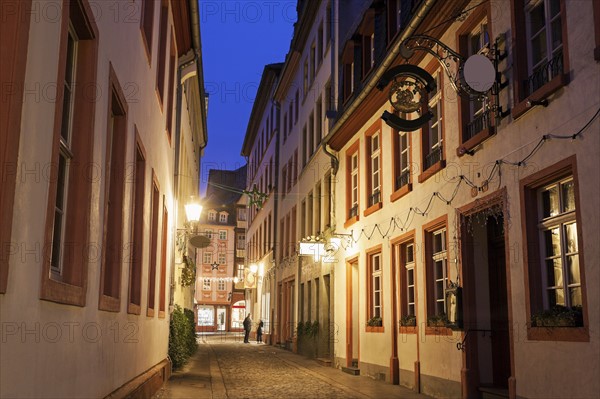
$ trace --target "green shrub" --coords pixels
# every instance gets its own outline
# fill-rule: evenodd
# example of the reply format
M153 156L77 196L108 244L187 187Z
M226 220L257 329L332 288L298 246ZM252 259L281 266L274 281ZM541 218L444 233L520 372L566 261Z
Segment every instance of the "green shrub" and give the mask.
M583 326L583 321L582 306L575 306L571 308L559 305L555 305L554 307L540 312L532 316L532 326L537 327L576 327Z
M191 355L195 353L197 346L195 335L195 329L194 314L192 310L186 309L182 311L180 306L176 305L171 316L169 335L169 356L173 364L173 369L178 369L185 364Z

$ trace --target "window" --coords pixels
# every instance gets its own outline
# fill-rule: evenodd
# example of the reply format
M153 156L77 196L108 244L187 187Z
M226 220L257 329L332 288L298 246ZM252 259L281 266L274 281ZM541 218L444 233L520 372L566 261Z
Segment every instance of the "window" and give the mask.
M107 180L104 192L104 214L106 229L103 248L103 255L101 273L101 292L99 309L116 312L120 311L121 263L122 265L123 229L124 186L127 128L126 104L124 96L111 65L109 72L109 78L111 90L107 133L106 168L108 172Z
M427 275L426 279L427 285L427 313L428 317L446 315L445 300L445 291L448 282L447 273L447 261L448 257L446 244L447 240L447 233L445 225L441 226L439 225L431 230L426 230L426 261Z
M149 62L151 62L152 44L153 32L154 12L154 8L155 0L143 0L142 4L142 8L141 29L145 47L148 55Z
M411 183L411 136L409 132L404 132L393 129L392 132L393 143L394 151L393 149L394 163L393 167L394 175L394 179L393 183L395 192L392 195L391 199L393 202L412 189ZM401 117L406 119L406 114L401 114Z
M237 267L237 278L241 281L243 281L244 277L244 265L242 264L238 264Z
M216 221L216 218L217 212L213 210L210 210L208 213L208 221Z
M316 235L321 235L319 234L323 231L322 228L321 203L322 198L321 191L321 182L318 182L315 189L315 205L314 209L315 209L314 213L316 218L315 225Z
M176 89L174 80L176 72L176 63L177 55L174 32L172 30L171 35L170 53L169 60L168 81L168 85L166 117L166 130L168 138L170 144L172 135L173 125L173 101L174 93Z
M577 180L573 173L575 166L575 157L573 156L524 179L521 184L521 191L526 212L525 250L530 299L528 313L529 319L545 310L549 310L559 306L569 308L581 314L581 319L577 322L581 326L587 326L587 315L585 307L585 288L583 259L579 254L582 243ZM548 333L550 339L563 340L583 340L571 337L564 339L553 333ZM582 339L589 340L587 336Z
M237 237L237 244L236 248L239 249L245 249L245 234L238 234Z
M227 231L225 230L219 230L219 239L222 240L227 240Z
M367 298L367 320L371 320L374 318L382 319L383 315L382 308L382 298L383 300L382 291L382 273L381 250L379 246L376 252L367 254L367 291L368 289Z
M58 91L63 96L55 108L55 119L59 121L53 133L52 161L55 171L48 187L48 211L46 215L45 236L49 238L43 245L51 250L44 254L40 299L85 307L86 298L88 262L82 260L77 254L83 252L88 244L89 230L86 220L89 216L92 181L86 173L87 163L74 161L92 159L94 136L94 114L96 102L83 99L87 94L82 90L75 90L76 86L82 87L97 86L96 63L98 45L96 24L88 4L64 1L66 18L61 28L60 55L64 57L59 63L60 68L57 73ZM18 151L18 136L20 116L9 114L6 120L11 131L5 133L4 125L1 133L3 162L6 166ZM16 36L26 38L24 21L30 19L29 14L15 22L10 15L2 24L9 23L7 30L16 29L9 35L3 35L1 39L3 49L11 49ZM21 63L24 71L25 60L18 54L23 53L17 49L15 61L8 57L8 64L3 63L2 78L15 83L21 81ZM2 213L14 202L14 182L9 176L6 182L3 175L0 205ZM2 258L0 262L0 291L5 292L8 276L8 265L4 257L7 248L2 248ZM0 229L3 242L9 242L10 224L3 221ZM14 100L16 109L22 105ZM8 98L7 103L12 104L14 99ZM70 199L78 202L70 204ZM8 214L13 213L10 207Z
M246 221L246 209L240 208L238 208L237 213L238 217L238 221Z
M165 66L167 59L167 52L166 54L167 46L168 24L168 10L169 6L167 0L161 0L160 20L159 37L159 53L158 57L157 80L156 85L158 97L160 103L161 109L164 107L163 103L164 99L165 85L165 72L166 74Z
M326 11L326 16L325 21L326 25L325 34L325 41L329 44L331 38L331 34L333 30L333 17L332 10L330 2L327 6Z
M311 191L308 195L306 203L307 207L307 213L306 217L304 221L307 225L306 230L307 235L315 235L313 230L314 226L313 222L315 216L313 211L314 207L314 203L313 192Z
M358 29L358 31L361 36L362 56L362 60L361 64L362 68L362 78L364 78L368 75L375 63L375 13L374 9L370 8L365 13L362 21Z
M211 289L211 279L207 277L206 276L203 280L203 288L201 288L205 291L210 291Z
M318 64L320 65L322 61L324 53L324 45L323 40L324 36L323 27L323 23L322 23L320 24L319 24L317 44L317 50Z
M213 253L208 251L204 251L203 258L203 263L206 264L212 264L213 262Z
M288 113L284 114L283 123L283 138L284 144L286 140L288 135L288 123L287 114Z
M380 123L378 123L366 134L366 149L369 159L367 167L367 200L368 208L381 203L381 169L382 165L381 154L381 132ZM369 214L372 210L366 211L365 214Z
M160 287L159 292L159 313L158 317L165 317L166 303L167 262L168 240L168 214L165 197L163 195L163 206L162 229L161 262Z
M303 98L305 98L307 94L309 85L309 70L308 57L307 57L304 62L304 67L303 71L304 75L303 82Z
M423 169L424 173L419 178L419 182L423 181L445 166L443 162L444 157L443 148L443 129L442 118L443 114L442 83L441 74L439 70L433 74L436 84L436 89L429 94L428 106L433 116L429 123L422 129ZM432 168L427 174L425 172Z
M392 42L397 33L401 31L402 25L402 6L403 0L389 0L388 3L388 27L389 25L388 34L388 43Z
M288 131L290 135L293 127L294 114L293 111L293 100L290 100L290 102L288 112L289 117L288 124Z
M322 115L323 115L322 109L323 105L322 100L320 95L319 98L316 103L316 121L315 119L316 124L315 128L316 134L315 145L316 143L317 149L320 144L322 139L322 131L323 119Z
M299 89L297 89L295 97L295 103L294 119L294 123L295 125L298 121L299 111Z
M227 262L226 257L226 253L224 252L220 252L218 255L218 263L221 265L225 265Z
M314 116L314 112L311 112L310 117L309 115L308 132L308 153L307 158L310 159L310 157L314 154L315 150L315 145L314 124L315 120Z
M307 163L308 158L307 154L308 150L308 141L306 124L303 128L303 130L302 137L303 135L302 144L302 167L304 167Z
M288 174L287 169L287 165L284 165L282 169L282 188L283 188L282 192L282 196L286 196L284 195L288 192L287 185Z
M358 149L359 141L356 141L348 150L346 155L347 169L347 177L346 181L347 193L347 213L348 211L347 219L358 218L359 194L359 156Z
M225 280L220 279L219 281L218 279L218 283L217 290L220 291L225 291L226 289L226 285Z
M399 272L403 273L403 282L401 290L404 294L404 298L402 298L402 314L406 316L409 315L416 316L415 291L415 280L416 282L415 273L414 250L414 244L411 242L401 246L402 254L401 263L404 269Z
M206 229L204 235L208 238L212 240L213 236L213 230L211 229Z
M154 317L155 301L156 275L157 249L158 245L158 228L159 208L160 198L158 184L153 170L152 198L151 196L152 205L150 243L149 249L150 253L150 259L148 283L148 295L147 316Z
M349 99L354 91L354 77L355 73L354 62L354 45L353 41L346 42L346 44L344 49L342 53L341 64L342 86L341 95L342 103Z
M528 108L525 100L531 97L537 100L542 100L568 82L565 73L569 68L566 47L562 44L567 42L566 15L562 7L564 3L560 0L512 0L513 24L513 37L516 43L515 54L519 55L516 63L515 90L515 107L513 107L513 116L517 117L524 113Z
M461 128L460 143L464 146L458 150L459 157L465 153L465 150L472 149L493 133L492 118L490 111L490 99L486 97L469 99L465 98L459 99L459 108L461 115ZM471 16L458 31L458 38L459 52L467 58L476 54L485 54L489 51L490 45L490 35L488 23L487 9L483 7Z
M317 66L316 63L316 49L314 41L311 46L310 53L310 84L314 81L316 73Z
M133 233L133 244L131 258L129 289L129 298L128 313L140 314L141 298L142 267L143 249L144 215L145 189L145 157L143 148L136 130L135 163L135 177L133 193L133 221L132 225Z
M22 112L11 112L10 110L22 109L25 90L25 73L27 61L27 54L26 43L29 33L31 16L31 12L6 12L2 9L2 23L0 39L0 46L3 56L0 71L0 80L4 86L9 84L14 88L21 88L10 93L2 98L2 110L0 114L0 163L2 171L0 182L0 214L2 218L0 225L0 276L0 293L6 293L8 278L9 259L13 250L11 240L17 173L5 173L9 165L17 166L21 128ZM43 267L43 289L48 283L48 260L44 256ZM46 229L51 229L49 221L54 213L55 205L49 205L50 211L46 218L47 224ZM48 200L54 200L53 188L51 183ZM56 154L54 146L52 162L56 162ZM57 75L62 77L65 72L61 71ZM57 115L59 117L58 107L55 107ZM80 293L82 288L76 288ZM2 7L9 3L2 3ZM63 40L61 47L65 44ZM59 134L57 129L55 135Z
M227 223L228 219L228 217L227 213L223 212L222 211L219 215L219 222L222 223Z

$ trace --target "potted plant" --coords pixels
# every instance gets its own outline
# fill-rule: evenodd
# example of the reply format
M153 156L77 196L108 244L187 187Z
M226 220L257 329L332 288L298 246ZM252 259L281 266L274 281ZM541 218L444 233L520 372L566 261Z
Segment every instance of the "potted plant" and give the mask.
M537 313L532 316L531 323L532 327L578 327L583 326L583 318L581 305L570 308L560 305L555 305L554 307Z
M381 317L373 317L367 321L367 326L372 327L381 327L382 325L382 321Z
M412 327L416 326L416 316L411 314L412 315L407 315L402 317L400 320L400 324L401 326Z
M432 327L446 327L448 321L447 317L445 313L441 313L441 314L430 316L427 319L427 326Z

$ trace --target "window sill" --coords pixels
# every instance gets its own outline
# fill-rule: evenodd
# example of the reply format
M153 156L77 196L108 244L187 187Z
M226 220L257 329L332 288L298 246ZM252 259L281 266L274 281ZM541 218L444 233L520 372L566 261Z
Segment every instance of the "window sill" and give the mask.
M136 304L130 303L128 304L127 313L129 314L141 315L141 306Z
M84 307L86 303L85 292L84 287L77 286L61 282L48 278L43 278L40 299L54 302L62 304Z
M453 332L454 331L449 328L445 327L434 327L426 326L425 329L425 335L436 335L447 336L451 336Z
M166 312L164 310L160 310L162 311L159 311L158 316L158 318L162 318L164 319L166 315Z
M346 229L355 223L359 220L359 216L357 215L347 220L344 224L344 228L346 228Z
M400 326L399 329L399 333L402 334L417 334L418 332L418 327L416 326Z
M100 297L98 309L101 310L111 312L119 312L120 308L120 299L102 294Z
M382 207L382 202L379 202L375 204L364 210L363 214L365 217L381 209Z
M495 126L491 126L481 131L466 141L460 146L456 149L456 153L458 157L465 156L466 152L471 150L483 142L487 139L495 134Z
M527 339L534 341L556 341L579 342L590 342L589 332L587 327L531 327L527 326Z
M153 308L147 308L146 316L149 317L154 317L155 312Z
M446 162L445 160L441 160L434 164L426 170L423 171L418 177L418 183L422 183L441 170L446 167Z
M366 332L379 333L384 333L384 327L382 326L366 326Z
M512 110L512 116L514 120L518 118L533 108L534 107L528 107L527 104L528 100L534 100L538 101L542 100L546 98L564 86L568 84L569 79L567 74L563 73L555 77L549 82L524 99L514 106Z
M390 197L390 201L393 202L408 194L408 193L412 191L412 183L409 183L392 193Z

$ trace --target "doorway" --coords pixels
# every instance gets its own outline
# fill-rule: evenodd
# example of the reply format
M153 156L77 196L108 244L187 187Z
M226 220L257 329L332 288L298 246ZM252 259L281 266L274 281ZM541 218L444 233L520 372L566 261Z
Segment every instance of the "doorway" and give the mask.
M358 261L357 259L347 263L346 274L346 353L347 367L358 368L359 360L359 343L358 296Z
M217 331L225 331L226 327L227 313L226 308L219 307L218 309L217 307Z
M496 205L462 217L463 254L464 304L463 362L465 369L467 397L478 397L489 388L499 389L507 392L509 379L511 375L511 360L509 326L509 316L505 230L504 216L500 205Z

